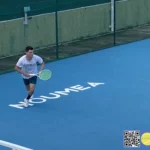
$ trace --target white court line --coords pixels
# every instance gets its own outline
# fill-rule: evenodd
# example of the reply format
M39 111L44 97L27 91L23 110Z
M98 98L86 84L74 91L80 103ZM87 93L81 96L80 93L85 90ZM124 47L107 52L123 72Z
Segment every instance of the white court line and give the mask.
M34 150L29 148L28 148L15 144L1 140L0 141L0 145L3 146L10 148L13 150Z

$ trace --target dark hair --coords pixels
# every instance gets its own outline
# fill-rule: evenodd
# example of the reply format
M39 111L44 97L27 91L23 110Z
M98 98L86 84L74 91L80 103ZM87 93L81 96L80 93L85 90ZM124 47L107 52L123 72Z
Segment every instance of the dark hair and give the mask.
M29 46L27 46L25 50L27 53L29 50L33 50L33 47Z

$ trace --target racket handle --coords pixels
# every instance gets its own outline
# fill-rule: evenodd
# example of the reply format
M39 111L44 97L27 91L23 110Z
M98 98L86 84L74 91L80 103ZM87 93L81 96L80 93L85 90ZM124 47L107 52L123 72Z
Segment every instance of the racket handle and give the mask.
M37 76L37 74L28 74L32 76Z

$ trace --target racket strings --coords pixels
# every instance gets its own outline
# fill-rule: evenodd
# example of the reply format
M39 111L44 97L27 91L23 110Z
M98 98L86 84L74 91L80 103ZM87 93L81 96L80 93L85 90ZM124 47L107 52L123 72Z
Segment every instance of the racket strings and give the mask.
M51 78L51 71L49 70L44 70L40 73L39 77L43 80L49 80L47 79Z

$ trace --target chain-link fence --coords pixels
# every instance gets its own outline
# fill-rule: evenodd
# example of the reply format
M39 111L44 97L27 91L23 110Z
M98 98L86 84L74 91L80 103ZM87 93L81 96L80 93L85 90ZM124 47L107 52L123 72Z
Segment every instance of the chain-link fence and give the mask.
M27 0L22 2L15 0L12 2L2 0L0 3L1 4L0 9L0 54L0 72L7 71L13 69L16 62L20 56L24 54L24 50L27 45L33 46L35 50L35 54L41 55L45 62L47 62L69 57L103 49L105 48L127 43L143 39L150 37L150 31L149 33L150 24L149 26L150 18L149 14L150 10L150 0L91 0L42 0L44 1L36 0Z

